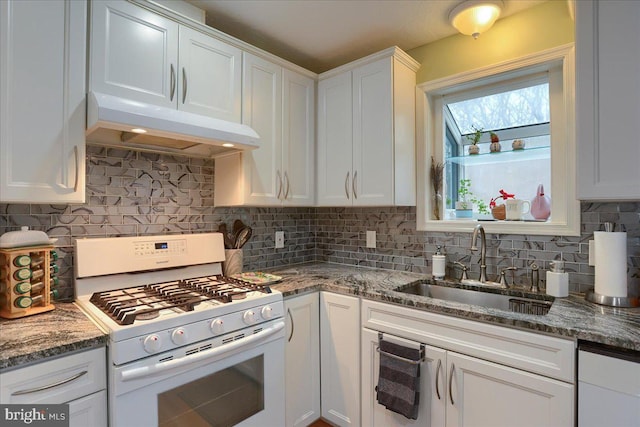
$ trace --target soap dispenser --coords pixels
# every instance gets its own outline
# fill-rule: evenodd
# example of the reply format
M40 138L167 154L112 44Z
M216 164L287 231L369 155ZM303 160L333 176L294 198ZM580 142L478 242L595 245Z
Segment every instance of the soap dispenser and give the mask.
M442 254L441 250L441 246L437 246L436 253L432 257L432 278L437 279L444 279L445 275L446 259L446 255Z
M568 297L568 274L564 270L564 261L554 261L550 262L550 271L546 272L546 294L556 297Z

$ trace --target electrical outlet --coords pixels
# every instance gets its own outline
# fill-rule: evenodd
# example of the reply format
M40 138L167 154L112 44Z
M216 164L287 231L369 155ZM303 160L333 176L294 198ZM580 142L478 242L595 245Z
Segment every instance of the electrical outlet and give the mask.
M366 233L366 247L369 248L376 248L376 231L367 230Z
M284 248L284 232L282 231L276 231L275 236L275 248Z

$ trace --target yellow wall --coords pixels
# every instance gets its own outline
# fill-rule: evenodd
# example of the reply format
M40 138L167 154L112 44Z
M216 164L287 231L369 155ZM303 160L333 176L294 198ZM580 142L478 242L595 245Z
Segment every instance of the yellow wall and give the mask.
M499 19L489 31L481 35L475 40L470 36L458 34L409 50L408 54L422 64L417 74L417 82L421 83L501 62L572 42L574 41L574 24L570 17L566 0L552 0L505 18Z

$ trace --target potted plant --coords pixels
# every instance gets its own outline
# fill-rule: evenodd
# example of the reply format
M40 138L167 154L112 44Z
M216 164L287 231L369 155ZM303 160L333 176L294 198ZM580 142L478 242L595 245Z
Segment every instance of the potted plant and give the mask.
M477 206L479 214L488 214L489 212L486 203L474 195L471 190L471 179L461 179L458 190L459 200L455 202L456 218L472 218L473 214L473 205Z
M491 153L500 152L501 150L501 146L499 141L499 137L493 132L490 132L491 143L490 146L490 151Z
M515 198L515 194L510 194L502 189L499 190L500 196L491 199L489 206L491 210L492 215L495 219L502 220L506 220L506 206L503 204L497 205L497 201L500 199L506 200L510 198Z
M482 135L483 129L476 127L474 124L472 127L474 131L473 133L466 136L466 137L471 143L468 148L469 155L479 154L479 148L478 144Z

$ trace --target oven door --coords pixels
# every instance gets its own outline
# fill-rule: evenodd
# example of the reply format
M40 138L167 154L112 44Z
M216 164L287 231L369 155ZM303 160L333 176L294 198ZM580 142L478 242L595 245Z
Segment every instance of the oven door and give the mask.
M180 357L170 354L163 354L114 368L110 376L110 423L111 427L179 426L183 427L228 426L284 426L284 321L277 320L262 325L257 329L238 331L231 335L235 337L244 332L245 337L223 344L222 339L229 342L229 336L214 339L214 344L209 349L210 340L188 346L187 355Z

